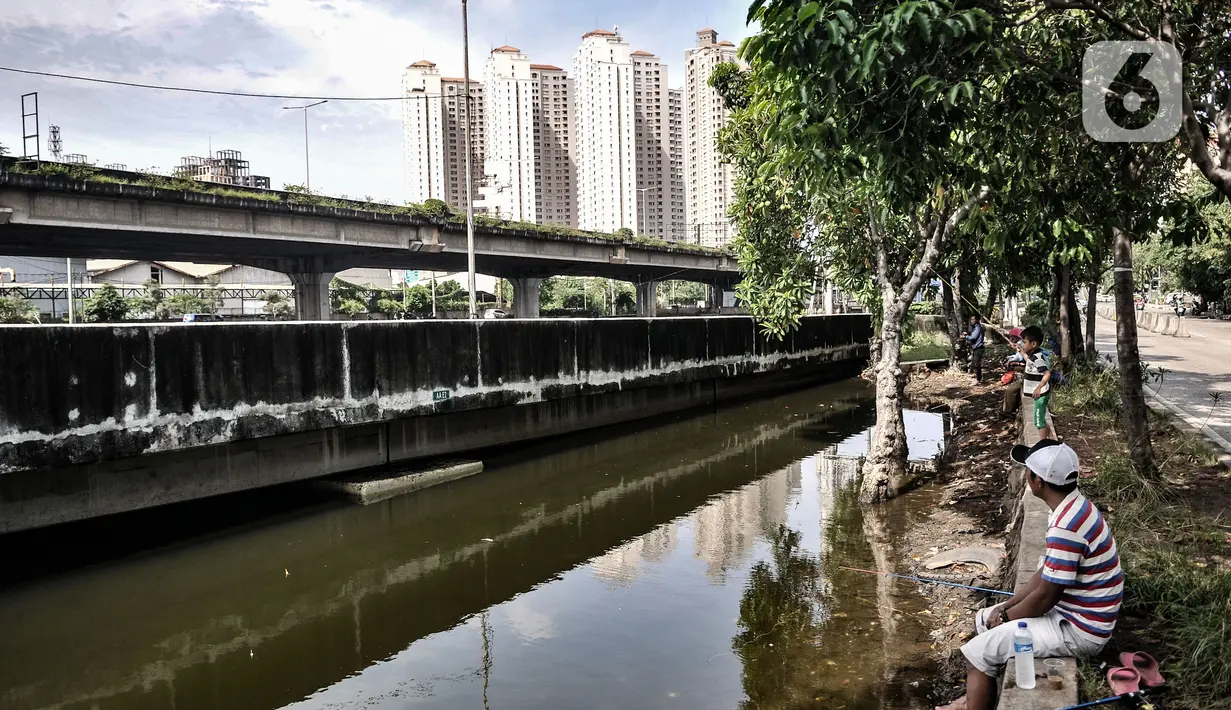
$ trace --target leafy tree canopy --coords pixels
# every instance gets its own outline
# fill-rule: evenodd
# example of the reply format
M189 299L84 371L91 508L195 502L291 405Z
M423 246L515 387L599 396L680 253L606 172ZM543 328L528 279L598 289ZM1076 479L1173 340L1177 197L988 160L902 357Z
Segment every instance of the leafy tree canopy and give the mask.
M88 320L95 322L118 322L124 320L130 308L130 302L124 298L112 284L104 283L84 302L83 313Z
M34 303L27 299L17 296L0 296L0 323L11 324L34 324L40 322L38 310Z

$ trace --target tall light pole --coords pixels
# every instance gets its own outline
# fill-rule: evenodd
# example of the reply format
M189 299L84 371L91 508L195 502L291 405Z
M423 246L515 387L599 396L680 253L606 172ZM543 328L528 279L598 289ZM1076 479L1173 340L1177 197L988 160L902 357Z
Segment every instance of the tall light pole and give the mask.
M469 307L470 319L477 318L475 266L473 189L473 172L472 133L471 120L472 112L469 64L467 0L462 0L463 43L464 57L463 72L465 107L465 168L467 215L467 244Z
M638 234L644 234L648 232L646 225L648 223L647 216L648 204L643 205L641 197L642 193L649 192L655 188L634 188L637 195L637 205L640 218L638 221Z
M67 278L66 281L68 298L67 305L68 324L73 325L75 321L74 312L74 301L72 271L72 258L67 258L66 263Z
M310 193L310 173L309 150L308 113L308 109L329 102L326 100L322 100L314 103L302 106L287 106L281 107L285 110L302 110L304 118L305 167L305 190Z

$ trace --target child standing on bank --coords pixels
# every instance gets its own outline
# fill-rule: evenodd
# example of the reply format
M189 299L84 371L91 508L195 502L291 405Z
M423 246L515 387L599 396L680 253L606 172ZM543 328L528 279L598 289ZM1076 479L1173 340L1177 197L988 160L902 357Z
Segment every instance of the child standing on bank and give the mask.
M1055 433L1048 419L1048 405L1052 375L1050 359L1045 351L1041 347L1044 337L1042 330L1034 325L1022 330L1022 343L1017 346L1025 359L1025 369L1023 377L1023 394L1033 400L1033 418L1035 427L1039 430L1041 439L1055 439Z

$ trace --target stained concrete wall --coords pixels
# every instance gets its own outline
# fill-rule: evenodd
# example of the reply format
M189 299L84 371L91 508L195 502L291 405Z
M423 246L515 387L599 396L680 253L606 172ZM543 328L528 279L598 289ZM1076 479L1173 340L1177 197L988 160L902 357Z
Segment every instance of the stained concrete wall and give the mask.
M766 340L748 318L236 324L0 328L0 347L8 366L0 371L0 532L15 530L370 467L572 432L854 374L866 363L871 324L866 315L805 318L800 329L782 341Z

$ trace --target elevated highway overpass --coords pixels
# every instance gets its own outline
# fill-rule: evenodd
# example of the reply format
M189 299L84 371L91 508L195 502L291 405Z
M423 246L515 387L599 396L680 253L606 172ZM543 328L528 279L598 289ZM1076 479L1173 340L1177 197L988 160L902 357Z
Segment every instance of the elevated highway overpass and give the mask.
M0 166L0 252L17 256L98 257L247 264L288 274L295 285L298 316L303 321L328 319L328 285L333 275L348 268L365 267L455 272L467 269L466 226L446 219L360 209L365 203L353 202L354 208L298 204L286 193L254 192L251 198L116 182L89 181L9 171ZM637 284L639 315L654 316L654 292L659 281L669 279L697 281L728 290L740 279L736 259L725 253L671 245L642 244L608 235L506 226L475 227L476 270L512 282L516 314L521 318L538 316L538 290L542 279L559 274L610 278Z

